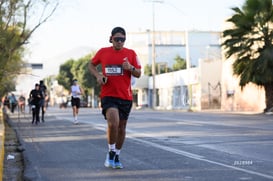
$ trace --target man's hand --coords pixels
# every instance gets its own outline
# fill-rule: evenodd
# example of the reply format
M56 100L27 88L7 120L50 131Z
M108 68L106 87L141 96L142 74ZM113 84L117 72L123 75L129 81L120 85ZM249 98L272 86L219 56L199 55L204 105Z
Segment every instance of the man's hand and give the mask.
M124 70L131 70L132 66L129 62L128 60L127 60L123 62L122 66Z
M97 78L97 81L99 85L103 85L106 84L107 81L104 80L108 80L106 79L108 78L103 75L99 74L96 78Z

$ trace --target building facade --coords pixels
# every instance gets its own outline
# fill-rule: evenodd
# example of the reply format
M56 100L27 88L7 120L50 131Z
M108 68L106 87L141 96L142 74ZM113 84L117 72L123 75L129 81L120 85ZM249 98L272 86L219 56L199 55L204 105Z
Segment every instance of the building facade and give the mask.
M155 51L155 61L156 65L162 65L171 68L175 62L175 57L178 56L186 60L188 64L187 69L155 75L155 79L151 76L144 75L134 83L134 98L137 107L152 107L153 103L153 90L156 94L155 99L156 109L164 109L168 110L181 109L205 110L203 109L220 109L228 111L262 111L264 107L264 93L263 89L258 88L253 85L248 86L242 91L238 85L238 79L233 76L230 60L226 60L222 55L221 42L221 32L201 31L175 31L161 32L163 31L154 32L146 31L148 32L128 33L128 37L127 46L134 49L136 51L143 66L152 64L153 33L155 33L155 39L154 43ZM153 80L155 80L155 91L153 85ZM256 95L254 98L250 95ZM248 99L251 96L253 100Z

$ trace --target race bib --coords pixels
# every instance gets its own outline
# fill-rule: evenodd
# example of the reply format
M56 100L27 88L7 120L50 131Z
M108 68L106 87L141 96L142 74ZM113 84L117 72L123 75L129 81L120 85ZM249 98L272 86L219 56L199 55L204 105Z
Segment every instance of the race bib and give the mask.
M122 65L107 65L105 68L105 74L108 76L110 76L123 75L123 70Z

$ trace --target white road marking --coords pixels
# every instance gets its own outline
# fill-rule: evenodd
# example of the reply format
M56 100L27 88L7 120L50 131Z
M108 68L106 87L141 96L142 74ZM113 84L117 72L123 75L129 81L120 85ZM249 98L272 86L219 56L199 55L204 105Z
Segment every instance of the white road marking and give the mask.
M207 159L204 156L177 149L161 145L148 141L141 139L135 137L142 135L140 136L151 137L147 134L141 133L141 134L129 129L127 129L127 133L128 133L126 137L139 142L149 145L153 147L167 151L173 153L180 155L197 160L203 161L209 163L216 165L239 171L254 175L259 176L270 179L273 179L273 176L259 172L246 169L237 167L235 166L229 165L215 161ZM95 129L100 130L105 132L106 130L106 125L105 123L103 124L92 123L88 121L84 121L84 119L82 122L93 125ZM68 120L72 120L68 118Z

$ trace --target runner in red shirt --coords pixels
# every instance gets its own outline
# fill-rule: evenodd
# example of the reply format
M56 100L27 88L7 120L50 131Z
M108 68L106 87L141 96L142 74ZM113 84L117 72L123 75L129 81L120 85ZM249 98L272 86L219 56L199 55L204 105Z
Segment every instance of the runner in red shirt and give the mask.
M97 81L101 86L101 99L102 113L107 121L108 125L107 135L109 152L105 161L105 166L115 168L123 168L123 167L119 160L119 155L125 138L127 121L132 107L131 75L138 78L141 76L141 66L136 54L133 50L123 47L126 39L126 31L121 27L115 27L111 33L110 39L111 47L101 48L91 60L89 64L89 71L96 77ZM102 74L98 72L96 68L100 63L102 70Z

